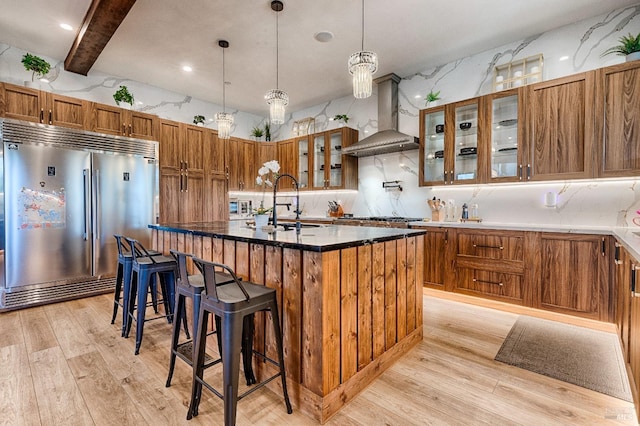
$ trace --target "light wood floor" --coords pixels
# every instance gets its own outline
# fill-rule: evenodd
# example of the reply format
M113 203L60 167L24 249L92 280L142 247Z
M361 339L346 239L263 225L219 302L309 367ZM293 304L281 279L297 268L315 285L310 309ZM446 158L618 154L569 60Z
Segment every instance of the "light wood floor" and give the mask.
M165 388L168 354L170 326L163 321L147 322L140 355L134 356L134 338L121 339L119 325L110 325L111 295L105 295L63 303L0 314L0 425L179 425L222 424L222 402L205 390L198 417L188 422L185 418L190 389L190 369L178 360L172 387ZM429 424L456 425L489 424L554 425L635 424L632 404L569 384L499 363L493 360L504 338L517 318L515 314L424 296L425 338L326 424L333 425L424 425ZM287 415L281 398L265 388L239 402L238 425L312 425L317 423L295 410L292 415ZM617 422L607 417L627 417Z

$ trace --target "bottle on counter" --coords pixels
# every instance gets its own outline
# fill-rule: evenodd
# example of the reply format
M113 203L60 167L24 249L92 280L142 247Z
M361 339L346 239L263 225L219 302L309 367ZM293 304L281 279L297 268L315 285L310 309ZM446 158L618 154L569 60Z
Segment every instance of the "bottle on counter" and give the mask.
M471 207L470 215L472 219L476 219L479 218L478 208L478 204L473 203Z
M468 219L469 219L469 211L468 206L465 202L462 206L462 213L461 217L463 220Z

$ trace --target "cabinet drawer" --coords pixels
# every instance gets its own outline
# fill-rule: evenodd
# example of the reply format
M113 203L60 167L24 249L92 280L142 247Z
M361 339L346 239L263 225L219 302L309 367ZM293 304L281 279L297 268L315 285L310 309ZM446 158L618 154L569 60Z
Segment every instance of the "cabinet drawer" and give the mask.
M472 256L487 259L510 260L523 261L523 252L524 234L509 234L495 233L492 230L492 234L470 233L458 233L458 255Z
M498 272L474 269L460 268L457 271L457 278L456 291L468 294L501 299L506 299L510 302L522 303L523 297L523 279L522 275L502 273Z

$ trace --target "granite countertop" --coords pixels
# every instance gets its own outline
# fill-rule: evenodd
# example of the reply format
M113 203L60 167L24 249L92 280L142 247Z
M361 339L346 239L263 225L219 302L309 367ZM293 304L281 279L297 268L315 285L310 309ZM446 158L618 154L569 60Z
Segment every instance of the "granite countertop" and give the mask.
M243 221L230 221L228 222L216 222L177 224L150 224L149 228L168 231L223 238L247 242L255 242L284 247L319 252L329 251L402 238L412 235L419 235L427 232L423 229L363 227L359 226L333 225L326 225L318 227L302 228L300 234L297 234L295 228L287 231L280 229L272 233L256 230L250 227Z

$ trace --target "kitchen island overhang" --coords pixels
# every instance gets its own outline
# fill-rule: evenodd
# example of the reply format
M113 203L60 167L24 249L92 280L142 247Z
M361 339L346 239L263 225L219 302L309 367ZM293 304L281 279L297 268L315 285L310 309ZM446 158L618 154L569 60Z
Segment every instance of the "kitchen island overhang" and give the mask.
M204 259L224 263L233 268L241 278L276 289L281 313L286 371L290 395L293 405L323 423L423 338L422 281L424 262L424 230L357 227L339 225L302 229L298 236L295 230L281 231L271 234L250 229L245 223L233 222L151 225L153 248L168 253L171 248L183 251ZM259 350L265 348L268 354L275 355L272 332L264 314L256 317L256 332L254 346ZM265 376L272 366L256 361L256 374ZM275 381L268 385L275 389L279 386Z

